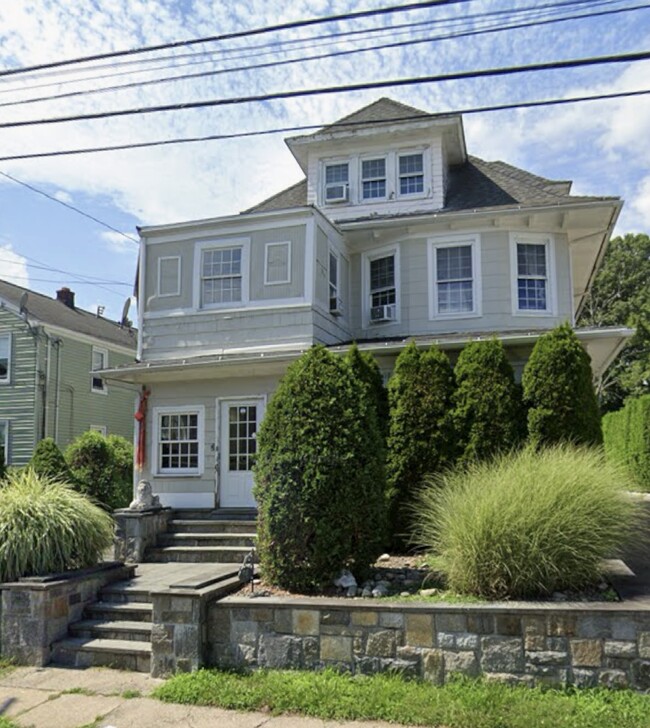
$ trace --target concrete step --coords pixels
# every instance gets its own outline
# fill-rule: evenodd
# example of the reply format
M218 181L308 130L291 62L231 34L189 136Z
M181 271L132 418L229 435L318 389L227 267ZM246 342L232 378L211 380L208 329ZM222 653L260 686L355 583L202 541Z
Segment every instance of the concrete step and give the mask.
M153 609L152 604L143 602L124 603L101 601L88 605L85 609L85 614L91 618L97 620L107 620L120 621L124 620L148 623L152 622Z
M240 563L249 552L251 548L244 548L233 546L207 547L201 546L194 547L188 546L165 546L149 549L145 555L145 560L149 562L164 563L168 562L199 563Z
M151 597L148 589L139 587L131 582L117 582L103 587L100 592L101 601L107 602L120 603L124 604L129 603L151 603Z
M171 533L161 534L158 538L157 546L213 547L232 546L250 550L256 542L256 536L255 532L249 533L210 533L177 532Z
M150 672L151 662L151 643L126 640L83 638L76 637L63 639L53 645L53 662L60 665L81 668L96 666L101 666L140 672Z
M256 532L256 522L253 520L225 520L203 519L177 519L171 519L168 523L168 532L214 533L219 534L232 533L242 533L247 534Z
M140 621L121 621L90 619L84 619L70 625L69 632L72 637L85 638L96 638L112 640L122 640L140 642L151 642L152 624Z

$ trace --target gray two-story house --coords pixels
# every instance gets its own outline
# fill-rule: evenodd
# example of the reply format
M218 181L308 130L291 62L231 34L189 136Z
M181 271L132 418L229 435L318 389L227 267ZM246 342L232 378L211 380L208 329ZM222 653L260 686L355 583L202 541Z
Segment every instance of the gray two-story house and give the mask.
M134 363L138 333L126 322L115 322L76 307L74 292L64 287L52 298L0 279L0 446L7 464L18 466L28 462L36 445L42 438L51 437L62 449L84 431L93 429L105 434L117 434L133 440L135 387L126 383L107 383L98 373L101 369Z
M239 215L142 228L139 266L140 364L107 371L108 379L137 383L149 392L143 471L164 504L187 508L253 508L251 463L256 447L256 433L268 399L289 363L317 341L342 352L353 341L374 353L387 376L399 352L411 338L423 347L435 343L453 356L469 341L494 335L501 339L519 373L539 335L563 321L575 322L622 205L620 198L571 196L571 182L545 179L501 162L486 162L467 155L461 115L433 115L383 98L316 133L287 140L288 147L304 171L305 179ZM604 370L625 341L626 329L578 330L597 374Z

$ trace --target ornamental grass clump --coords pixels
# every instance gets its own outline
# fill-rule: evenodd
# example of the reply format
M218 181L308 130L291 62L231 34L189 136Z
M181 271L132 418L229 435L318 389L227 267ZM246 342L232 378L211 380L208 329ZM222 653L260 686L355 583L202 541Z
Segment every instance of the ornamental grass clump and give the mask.
M629 482L622 468L605 460L602 452L568 445L559 445L538 451L531 448L503 456L491 462L477 463L428 481L420 492L415 514L418 542L429 550L431 565L445 576L451 590L493 599L539 597L556 591L577 590L593 585L600 578L602 559L616 557L638 522L638 506L623 492Z
M37 474L30 468L8 473L4 486L0 490L0 582L11 581L24 576L39 576L92 566L100 561L103 553L111 544L113 536L113 521L110 515L96 505L87 497L71 488L68 484Z

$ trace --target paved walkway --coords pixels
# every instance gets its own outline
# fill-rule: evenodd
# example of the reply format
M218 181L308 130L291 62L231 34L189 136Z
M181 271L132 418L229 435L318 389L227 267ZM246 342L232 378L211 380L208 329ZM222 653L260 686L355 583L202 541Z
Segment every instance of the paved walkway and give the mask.
M223 564L219 563L138 563L135 576L124 590L128 592L141 590L154 591L181 584L189 588L219 577L223 577L231 575L236 575L240 565L228 563Z
M23 728L153 728L179 727L204 728L338 728L398 728L393 724L379 722L343 723L296 716L273 717L261 712L246 713L212 708L167 704L147 697L155 687L163 682L147 675L100 668L80 670L53 667L39 668L18 668L5 677L0 677L0 706L8 704L2 715L10 718Z

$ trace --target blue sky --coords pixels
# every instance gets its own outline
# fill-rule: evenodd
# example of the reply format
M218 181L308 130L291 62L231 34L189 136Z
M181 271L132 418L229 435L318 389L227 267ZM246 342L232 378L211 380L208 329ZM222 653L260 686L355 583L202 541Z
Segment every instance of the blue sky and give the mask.
M280 135L61 158L0 163L0 170L19 178L137 238L135 226L234 214L302 178ZM35 104L0 107L0 120L5 121L332 85L588 56L628 53L650 49L650 8L626 13L285 66ZM0 130L0 155L297 125L328 123L384 95L433 112L533 99L650 88L650 62L482 79L209 109ZM574 180L574 193L619 195L627 201L616 232L650 231L650 96L551 108L480 114L464 119L468 152L488 160L500 159L550 178ZM13 0L0 3L0 68L31 65L73 57L226 32L316 16L389 5L389 0L270 2L266 0L215 3L210 0L96 0L92 3L66 0ZM46 198L0 177L0 276L50 295L63 284L75 289L80 307L106 306L106 315L117 319L134 277L137 245ZM142 68L138 66L24 76L21 81L0 81L0 103L166 75L289 57L276 48L246 51L245 46L279 39L264 36L219 46L249 57L228 61L226 56L211 56L211 63L101 80L84 80L87 75ZM287 33L282 38L301 39L328 31L376 27L405 22L457 19L490 11L540 7L556 0L472 0L459 4ZM593 0L577 12L639 6L642 0ZM391 39L425 38L441 30L390 30ZM309 54L332 49L332 45L302 51ZM200 50L194 47L177 50L178 55ZM110 281L99 285L79 279Z

